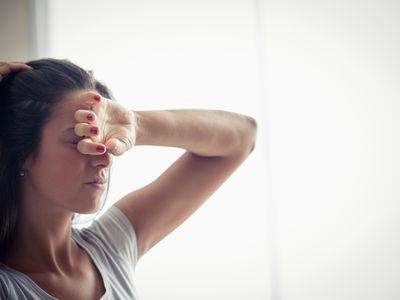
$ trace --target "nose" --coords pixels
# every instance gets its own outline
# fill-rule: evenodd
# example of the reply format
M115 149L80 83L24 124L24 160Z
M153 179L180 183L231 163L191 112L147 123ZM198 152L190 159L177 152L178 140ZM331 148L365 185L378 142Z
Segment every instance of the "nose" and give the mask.
M111 167L112 163L112 154L108 153L110 152L105 152L104 154L98 155L91 155L91 164L95 167L100 167L106 168Z

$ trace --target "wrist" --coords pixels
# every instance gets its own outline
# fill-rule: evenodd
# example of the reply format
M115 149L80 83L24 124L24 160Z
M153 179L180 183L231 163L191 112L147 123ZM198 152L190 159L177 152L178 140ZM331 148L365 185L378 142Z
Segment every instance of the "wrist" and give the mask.
M140 136L140 129L141 131L140 124L140 117L141 119L140 113L136 111L130 110L131 114L131 118L134 129L135 139L135 141L134 145L137 145L138 137L139 134Z

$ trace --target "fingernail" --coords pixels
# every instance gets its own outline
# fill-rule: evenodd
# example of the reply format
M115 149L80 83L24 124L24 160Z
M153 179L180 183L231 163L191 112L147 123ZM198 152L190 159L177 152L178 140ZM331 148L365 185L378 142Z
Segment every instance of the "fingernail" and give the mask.
M105 150L104 146L97 146L96 151L101 153L105 151Z
M98 129L96 128L91 128L90 131L92 134L97 134L98 133Z
M94 98L95 100L100 101L101 97L97 95L95 95Z
M92 121L93 119L93 115L87 115L87 120Z

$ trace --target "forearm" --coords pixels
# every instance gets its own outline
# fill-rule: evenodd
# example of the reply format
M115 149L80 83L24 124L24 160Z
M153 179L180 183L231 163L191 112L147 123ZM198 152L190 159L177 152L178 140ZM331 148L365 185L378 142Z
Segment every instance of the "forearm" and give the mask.
M151 145L175 147L182 148L201 156L225 156L246 151L250 152L254 146L257 128L255 120L248 116L226 111L216 110L192 109L180 109L172 110L134 111L137 120L136 137L136 141L135 145Z

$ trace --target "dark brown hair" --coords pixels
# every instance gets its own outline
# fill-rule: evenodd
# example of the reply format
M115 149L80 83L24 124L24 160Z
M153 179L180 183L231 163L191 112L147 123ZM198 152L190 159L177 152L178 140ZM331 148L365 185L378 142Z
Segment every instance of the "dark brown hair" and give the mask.
M68 60L50 59L41 59L25 63L33 68L34 70L12 73L0 82L0 253L6 250L11 241L16 227L21 200L21 178L19 174L23 164L28 157L36 158L40 144L42 128L50 118L56 106L66 94L74 90L96 90L103 96L109 99L113 98L108 88L94 78L92 72L82 69ZM108 195L110 179L108 183L102 208ZM71 220L75 221L78 214L74 213Z

